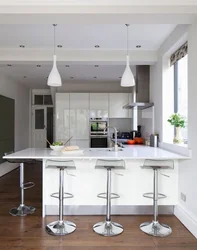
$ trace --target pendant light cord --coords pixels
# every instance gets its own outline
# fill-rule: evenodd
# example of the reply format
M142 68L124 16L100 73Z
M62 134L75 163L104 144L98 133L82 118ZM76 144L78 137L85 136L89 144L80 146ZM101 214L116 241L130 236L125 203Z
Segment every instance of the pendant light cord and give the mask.
M129 27L128 29L129 25L130 24L126 24L127 28L127 57L129 53L129 40L128 42L129 38Z
M55 27L56 29L57 24L53 24L54 28L54 54L55 56L56 48L56 32Z

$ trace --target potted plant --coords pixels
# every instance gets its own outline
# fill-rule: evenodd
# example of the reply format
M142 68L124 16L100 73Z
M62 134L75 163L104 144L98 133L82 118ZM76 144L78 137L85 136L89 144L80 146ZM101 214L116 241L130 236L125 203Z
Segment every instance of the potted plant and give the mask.
M185 122L186 122L184 117L183 117L179 114L177 113L175 113L171 115L167 121L172 125L175 126L175 136L173 140L174 145L175 144L179 144L183 143L183 138L181 134L181 128L184 128L185 126Z

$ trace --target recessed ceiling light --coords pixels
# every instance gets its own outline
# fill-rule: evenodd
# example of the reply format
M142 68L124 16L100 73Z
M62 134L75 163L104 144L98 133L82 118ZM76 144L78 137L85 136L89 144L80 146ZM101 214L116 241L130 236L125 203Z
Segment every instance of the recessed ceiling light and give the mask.
M57 45L58 48L62 48L64 46L61 45Z
M95 48L99 48L100 46L99 45L95 45Z
M69 65L65 65L65 67L71 67Z
M37 65L37 67L41 67L41 65Z
M94 65L94 67L99 67L99 65Z
M24 76L24 79L28 78L26 77L28 76Z
M8 68L9 67L13 66L11 64L7 64Z
M97 79L96 75L94 78L95 79Z
M139 45L136 45L136 48L141 48L143 46Z
M20 48L25 48L25 45L19 45Z
M70 79L74 79L74 77L70 77Z

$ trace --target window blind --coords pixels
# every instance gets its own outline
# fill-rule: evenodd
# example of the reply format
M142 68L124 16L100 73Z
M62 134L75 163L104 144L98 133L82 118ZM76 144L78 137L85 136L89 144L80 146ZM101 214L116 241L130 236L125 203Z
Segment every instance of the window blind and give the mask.
M171 55L170 59L170 63L171 67L173 65L179 60L188 54L188 42L185 43L176 51Z

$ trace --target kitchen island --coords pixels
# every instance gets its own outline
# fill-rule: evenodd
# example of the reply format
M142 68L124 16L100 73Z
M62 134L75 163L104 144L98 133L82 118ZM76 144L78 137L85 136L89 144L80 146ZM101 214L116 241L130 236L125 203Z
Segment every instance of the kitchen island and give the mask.
M77 214L105 214L105 200L97 197L97 193L105 192L106 186L106 170L99 169L95 169L96 159L124 159L126 166L125 170L114 170L112 176L112 191L119 194L120 198L112 201L112 214L130 214L151 213L151 208L152 200L142 197L143 193L152 191L153 187L153 181L152 183L153 174L152 170L140 169L146 159L161 160L174 160L174 169L161 170L161 173L169 176L169 178L163 175L159 175L159 192L167 194L167 198L160 200L159 204L163 206L163 213L173 213L173 206L177 204L178 198L178 162L181 160L186 160L190 158L158 148L154 148L146 146L134 146L126 147L117 152L112 151L108 148L96 148L84 149L83 153L79 154L56 152L49 149L30 148L8 155L3 158L12 159L34 159L41 160L43 164L43 183L42 212L43 216L48 215L58 214L58 199L54 199L50 195L55 192L58 192L59 184L59 172L57 169L47 168L47 159L68 160L73 159L77 169L73 171L68 170L68 174L76 175L75 177L65 174L65 186L64 184L65 192L74 193L74 198L65 200L64 214L68 214L72 215Z

